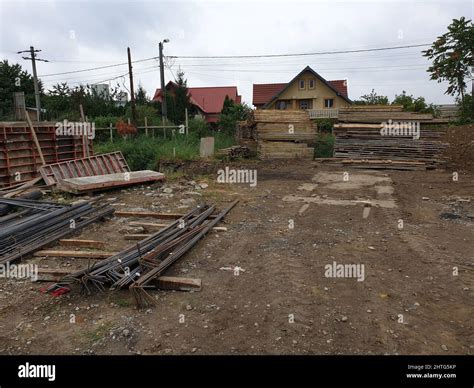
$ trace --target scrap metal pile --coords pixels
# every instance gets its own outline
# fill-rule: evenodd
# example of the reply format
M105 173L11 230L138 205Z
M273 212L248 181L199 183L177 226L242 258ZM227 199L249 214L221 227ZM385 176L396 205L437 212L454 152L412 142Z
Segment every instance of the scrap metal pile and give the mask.
M94 206L88 202L72 205L65 205L49 202L24 199L12 199L0 198L0 204L8 205L18 210L0 218L0 263L11 262L26 256L49 244L77 231L98 220L113 214L114 210L111 206L107 205Z
M227 208L215 214L216 206L203 204L176 220L168 226L131 247L109 258L99 262L82 270L68 275L46 290L52 294L59 295L70 290L69 286L78 282L82 287L82 292L89 293L95 290L103 291L107 288L114 290L128 287L131 291L138 306L142 307L155 303L155 299L146 291L154 288L159 276L184 255L202 238L239 202L234 200Z

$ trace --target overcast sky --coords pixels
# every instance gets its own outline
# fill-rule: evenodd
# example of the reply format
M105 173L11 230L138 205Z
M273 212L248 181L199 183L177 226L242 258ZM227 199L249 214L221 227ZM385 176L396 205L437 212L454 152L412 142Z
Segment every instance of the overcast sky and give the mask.
M262 0L244 1L72 1L60 0L40 1L0 0L0 57L16 63L31 71L31 63L22 59L16 52L33 46L43 51L38 56L51 62L38 62L38 72L47 88L57 82L67 82L71 85L104 81L128 86L127 65L63 75L45 75L118 64L127 61L127 46L132 49L132 61L158 56L158 42L166 38L171 39L165 46L165 56L206 56L284 54L364 49L430 43L445 32L452 19L464 16L472 20L473 0L419 1L266 1ZM373 89L391 99L403 90L416 96L424 96L429 103L453 103L453 98L444 94L447 84L430 81L426 69L429 63L420 53L424 47L361 53L274 58L222 59L167 59L166 81L174 78L180 66L185 73L189 86L217 86L236 85L245 102L252 103L252 83L288 82L308 64L327 80L348 79L349 98L356 99ZM141 84L151 96L159 85L159 72L156 59L133 64L135 85Z

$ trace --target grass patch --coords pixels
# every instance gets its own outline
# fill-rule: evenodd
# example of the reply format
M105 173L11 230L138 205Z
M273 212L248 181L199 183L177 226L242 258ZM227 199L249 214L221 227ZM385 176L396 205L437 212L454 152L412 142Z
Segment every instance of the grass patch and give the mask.
M150 137L142 135L135 137L126 139L120 138L110 142L100 143L94 144L96 154L118 151L122 152L129 165L132 170L152 170L156 168L157 164L160 160L194 160L199 158L200 139L197 135L189 134L188 136L180 134L172 138ZM234 136L224 132L213 132L208 135L215 137L215 149L230 147L235 144Z

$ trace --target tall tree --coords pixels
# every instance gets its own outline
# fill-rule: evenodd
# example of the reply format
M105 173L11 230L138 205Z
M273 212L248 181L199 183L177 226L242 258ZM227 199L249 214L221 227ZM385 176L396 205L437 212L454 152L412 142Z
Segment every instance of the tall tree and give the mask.
M355 105L388 105L389 101L387 96L378 95L373 88L372 91L368 94L366 94L360 97L360 100L357 100L353 101Z
M189 110L191 106L190 102L190 98L189 91L187 85L187 81L184 77L184 73L180 69L177 74L176 85L174 100L175 104L174 108L175 112L175 124L179 125L185 123L185 111L186 107Z
M0 61L0 116L7 116L13 114L13 93L23 91L25 94L26 106L35 106L34 82L32 76L18 64L11 64L6 60ZM40 80L39 83L40 94L43 94L43 86Z
M138 87L138 88L135 95L135 99L136 105L145 105L149 103L150 101L147 95L146 90L142 87L141 83Z
M437 39L430 48L422 52L425 57L433 60L433 64L426 70L430 73L430 78L439 82L445 80L450 84L444 94L461 96L461 100L464 101L464 95L466 87L466 80L470 73L470 67L474 66L473 47L474 49L474 27L472 21L462 17L459 19L453 19L452 23L448 26L448 31Z

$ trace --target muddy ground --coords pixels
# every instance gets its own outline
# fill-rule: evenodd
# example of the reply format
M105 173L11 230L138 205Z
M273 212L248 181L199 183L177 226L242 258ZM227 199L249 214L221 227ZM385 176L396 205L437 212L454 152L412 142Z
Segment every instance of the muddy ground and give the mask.
M183 212L201 201L216 203L221 208L237 197L241 201L221 225L227 226L228 232L212 232L166 274L203 279L201 292L155 291L157 306L138 311L128 290L83 296L76 290L57 298L38 291L46 284L0 278L0 354L470 354L474 354L474 242L474 175L460 173L457 181L452 180L452 171L385 171L343 170L310 162L292 162L276 164L250 162L230 165L234 168L257 168L259 184L218 184L214 174L193 175L192 180L172 173L167 183L108 192L102 197L117 209ZM123 239L124 233L132 231L127 225L131 220L158 222L154 219L115 218L96 224L77 234L77 238L91 238L107 242L106 250L116 251L134 243ZM325 266L331 263L364 265L364 278L329 278ZM85 259L31 258L24 261L49 268L80 269L88 264ZM208 183L208 188L199 188L197 183ZM239 271L224 269L239 267Z

